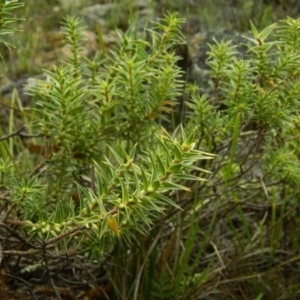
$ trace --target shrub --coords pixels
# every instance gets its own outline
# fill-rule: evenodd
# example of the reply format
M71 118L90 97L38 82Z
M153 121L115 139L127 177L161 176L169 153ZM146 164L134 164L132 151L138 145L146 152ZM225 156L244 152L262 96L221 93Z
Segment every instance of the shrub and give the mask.
M179 59L172 50L175 44L182 43L180 28L182 21L173 14L169 14L140 39L131 27L126 34L119 32L119 42L110 54L100 53L92 60L82 56L82 29L78 19L69 17L64 24L63 31L72 54L66 61L45 72L46 80L32 80L29 91L33 99L33 107L26 110L18 104L25 126L15 130L13 123L14 113L9 115L9 133L1 137L1 199L3 203L0 226L3 233L2 255L11 257L10 263L15 271L6 276L28 284L34 298L38 292L32 287L49 281L58 299L64 296L60 287L70 284L74 288L85 289L84 281L90 283L92 290L88 296L122 299L197 299L216 293L221 299L268 299L293 297L299 293L296 266L299 256L298 211L299 159L298 131L299 123L299 20L288 18L259 32L251 22L253 38L248 39L248 59L236 58L235 46L229 41L220 41L212 45L207 62L211 69L211 92L189 84L187 92L189 96L187 115L182 124L173 130L160 126L171 119L183 87L181 72L176 63ZM114 287L114 296L108 293L110 284ZM69 281L70 276L76 277L76 283ZM103 279L109 279L110 283L106 286ZM1 7L7 8L10 2Z
M199 299L216 293L220 299L279 299L295 297L298 293L297 272L292 271L299 259L298 218L299 152L298 138L299 100L299 20L287 19L258 32L251 22L253 38L244 38L249 50L246 59L239 59L234 46L230 41L220 41L210 46L209 58L207 62L211 69L211 87L189 86L190 99L187 105L189 109L185 121L187 133L197 126L195 148L218 154L214 160L199 161L198 167L210 171L209 180L191 185L192 193L179 192L175 195L184 211L177 212L170 208L165 218L157 224L147 239L137 241L127 253L116 252L113 262L124 267L127 272L121 274L115 269L111 278L117 278L116 288L120 299Z
M55 259L75 253L85 261L87 257L97 265L117 247L125 242L128 246L138 233L147 234L152 225L169 206L180 207L171 197L174 192L189 189L184 182L203 180L192 172L197 170L196 161L213 158L213 155L194 149L194 137L196 130L186 133L182 127L172 136L160 126L161 121L168 121L182 86L180 68L175 64L179 58L170 49L183 40L178 27L182 21L174 14L170 14L149 32L151 42L137 38L133 29L124 34L119 31L119 42L110 55L98 54L93 61L81 56L82 29L77 18L66 18L63 31L72 54L62 65L53 67L50 71L45 71L46 80L32 80L28 89L33 98L34 107L26 110L26 122L28 133L24 134L23 127L1 138L6 142L15 136L21 137L23 147L16 145L18 155L3 148L6 158L2 160L2 190L7 207L2 224L18 225L17 237L22 246L21 252L5 248L4 254L21 256L31 254L44 257L35 269L44 266L50 276L49 264L54 255ZM28 266L24 266L21 272L28 272ZM53 254L54 245L58 252Z

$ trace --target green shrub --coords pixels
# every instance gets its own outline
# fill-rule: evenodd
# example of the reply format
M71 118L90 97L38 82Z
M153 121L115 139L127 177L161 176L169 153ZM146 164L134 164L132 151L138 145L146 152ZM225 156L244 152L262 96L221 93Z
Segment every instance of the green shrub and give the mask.
M299 260L299 235L297 229L300 221L298 216L299 154L298 124L299 120L299 28L300 20L286 19L259 32L251 22L253 37L247 40L248 58L239 59L234 46L230 41L220 41L212 45L207 63L211 68L212 88L189 86L190 100L187 104L189 108L185 124L188 133L197 126L195 149L204 149L218 155L214 160L198 162L198 167L211 171L208 181L193 184L191 194L179 192L175 195L184 211L176 212L170 207L165 218L156 225L147 240L141 239L126 254L120 251L115 254L113 262L124 267L127 272L112 271L112 278L117 279L116 289L120 299L198 299L207 295L217 294L220 299L271 299L298 295L297 272L292 272Z
M179 207L166 193L186 189L180 182L184 180L200 180L190 173L197 168L192 163L200 159L208 159L214 157L194 149L193 133L186 135L183 128L174 139L159 126L158 120L164 118L174 105L181 85L179 69L176 65L177 57L168 51L173 44L181 41L178 27L180 22L175 15L169 15L163 23L157 25L157 31L151 31L153 44L135 38L135 33L119 34L119 44L111 57L97 57L93 62L81 56L82 31L76 18L67 18L64 27L64 32L72 54L63 66L54 66L52 70L45 73L47 77L46 81L33 81L30 90L36 106L33 110L30 131L39 136L40 143L36 145L44 157L39 157L39 170L11 183L11 201L15 205L31 239L36 237L46 241L47 245L63 239L65 249L70 246L67 241L74 243L72 236L77 232L75 246L80 251L87 252L93 259L98 258L108 251L119 238L124 238L129 242L135 231L147 232L145 225L149 228L154 220L159 217L168 205ZM83 175L88 182L89 188L83 186ZM79 202L74 201L74 193L78 196Z
M190 84L187 115L183 123L172 131L160 126L171 119L183 87L181 71L177 65L178 58L172 51L175 44L183 42L179 27L182 21L173 14L169 14L140 39L132 28L125 33L119 32L119 42L110 54L98 53L93 61L82 56L82 29L77 18L66 18L63 31L72 54L66 61L45 72L46 80L32 80L29 91L33 99L33 106L29 110L18 104L27 132L13 125L14 113L9 115L9 133L1 138L1 199L3 206L0 225L5 241L1 254L14 257L15 280L26 281L22 276L41 278L40 282L50 281L57 298L61 298L56 286L64 284L57 274L70 271L83 281L91 280L97 289L101 290L93 272L99 276L99 269L105 269L105 275L114 287L114 295L105 295L118 299L198 299L215 293L222 299L270 299L296 296L299 289L296 270L299 253L298 215L299 153L299 30L300 21L289 18L260 32L250 23L254 38L248 39L248 58L243 60L236 57L235 47L228 41L221 41L211 46L208 62L211 72L213 90L206 92ZM64 267L52 268L56 261L63 262ZM9 2L1 7L8 8Z
M23 6L23 4L21 3L17 3L17 1L11 1L1 0L0 5L0 14L1 18L0 27L0 43L4 44L6 47L10 48L12 45L7 42L2 36L6 36L16 31L14 27L11 26L11 24L19 20L21 20L20 19L12 17L12 11L19 8Z
M21 129L14 131L12 126L9 134L1 139L6 142L18 134L22 140L23 148L18 147L18 155L4 147L3 151L6 158L2 165L2 188L8 207L5 217L5 224L18 224L21 239L27 241L24 252L5 249L4 254L17 255L32 253L48 255L55 244L61 255L67 255L72 248L78 255L84 254L94 261L101 261L119 244L126 242L128 246L138 233L146 234L154 223L169 206L180 207L171 196L175 191L188 190L184 181L198 181L203 179L191 173L198 168L194 163L199 160L214 158L210 154L194 149L195 130L187 134L182 127L173 137L159 124L169 119L182 88L181 72L176 63L179 58L170 50L174 45L182 42L179 26L182 21L174 14L170 14L150 32L151 42L136 38L136 33L132 29L125 34L119 32L119 43L109 56L98 54L92 62L81 55L82 30L76 18L66 18L63 30L72 54L61 66L53 66L52 71L45 71L46 80L32 80L28 88L35 106L25 111L28 134L23 134ZM8 165L5 161L11 161L12 165ZM22 272L28 272L27 266Z

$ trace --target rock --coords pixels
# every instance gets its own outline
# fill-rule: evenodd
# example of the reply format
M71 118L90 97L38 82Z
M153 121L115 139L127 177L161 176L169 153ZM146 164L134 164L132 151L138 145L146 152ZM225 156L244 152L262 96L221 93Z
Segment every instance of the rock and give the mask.
M107 23L105 19L110 16L115 12L116 12L118 8L118 4L114 3L109 3L107 4L96 4L88 7L83 10L82 14L81 14L89 28L95 29L95 24L99 23L102 31L107 31L108 29Z
M32 79L38 79L40 80L45 78L45 76L41 74L30 78L26 75L20 78L13 80L6 77L5 82L1 81L0 84L0 93L3 99L11 99L13 91L16 90L21 102L23 106L26 106L30 104L30 98L31 97L26 94L26 86L30 83Z
M88 7L83 10L82 15L88 27L95 30L97 22L100 26L103 33L107 32L112 27L127 30L130 24L130 11L127 4L123 3L108 3L106 4L96 4ZM137 0L133 1L132 8L133 13L138 16L138 31L144 30L149 20L153 18L154 12L151 5L150 0Z
M210 67L207 65L208 53L210 49L209 45L213 45L217 42L226 41L232 41L232 45L235 45L237 53L236 56L243 59L246 58L248 49L246 45L247 41L244 36L248 35L247 33L243 34L233 30L228 30L224 30L200 32L191 37L188 41L190 49L192 62L192 68L189 79L190 81L195 83L199 86L203 93L209 94L213 88L214 84L210 76Z

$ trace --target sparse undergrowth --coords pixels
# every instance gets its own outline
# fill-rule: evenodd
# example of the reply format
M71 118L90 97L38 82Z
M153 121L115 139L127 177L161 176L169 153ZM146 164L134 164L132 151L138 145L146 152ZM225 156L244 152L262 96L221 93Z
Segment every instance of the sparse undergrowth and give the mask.
M212 45L207 63L211 68L211 92L192 85L187 86L187 113L180 126L166 123L172 116L183 88L182 73L177 64L178 58L172 51L174 45L183 42L179 27L182 22L175 14L170 14L140 39L131 27L126 34L119 32L119 42L110 55L98 53L92 61L82 55L82 30L78 18L66 18L62 31L72 54L67 60L45 72L46 80L33 80L28 88L33 100L31 108L24 109L16 98L12 103L22 117L23 128L14 128L15 110L10 112L8 134L0 137L1 253L1 297L13 298L12 287L16 287L20 297L34 299L50 291L57 300L71 297L80 299L85 297L101 299L204 299L216 296L220 299L293 299L299 296L299 203L299 137L300 45L299 36L300 20L288 18L259 32L251 22L253 37L245 41L249 50L247 59L238 59L231 41L219 41ZM0 17L10 21L9 13L17 1L1 5Z

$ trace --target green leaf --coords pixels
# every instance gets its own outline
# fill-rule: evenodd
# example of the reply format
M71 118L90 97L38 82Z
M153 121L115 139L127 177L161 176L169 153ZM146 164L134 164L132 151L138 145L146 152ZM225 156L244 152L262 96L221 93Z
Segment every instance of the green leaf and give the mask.
M119 179L121 185L122 191L122 199L123 203L127 204L129 199L128 188L129 187L126 187L122 179Z
M258 39L259 37L259 33L255 26L252 22L251 20L249 21L250 23L251 30L255 38Z
M162 177L164 178L166 175L167 171L167 167L165 163L163 162L159 156L156 157L159 168L161 176Z
M173 201L171 199L160 193L153 193L153 198L158 200L165 204L171 205L172 206L178 209L182 210L183 209L179 206Z
M176 141L173 145L174 146L173 150L174 149L175 160L177 160L174 162L180 162L182 159L183 153L182 155L182 150L180 146Z
M149 186L148 181L148 179L144 170L143 169L142 167L141 169L141 173L143 181L143 189L146 193L147 191Z
M179 184L172 182L168 181L165 181L161 182L161 184L160 189L165 190L163 189L168 190L179 190L190 191L190 189L189 188Z
M123 165L124 158L121 158L119 154L109 145L106 146L108 147L110 151L113 155L121 167L122 163Z
M274 24L271 25L262 30L259 35L260 35L260 38L264 41L272 32L276 26L275 22Z
M206 179L202 178L189 174L172 174L171 177L173 179L181 180L194 181L207 181Z
M181 163L177 163L179 164L175 164L171 165L168 171L168 172L172 173L176 173L180 172L181 168L182 170L183 164Z

